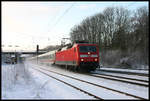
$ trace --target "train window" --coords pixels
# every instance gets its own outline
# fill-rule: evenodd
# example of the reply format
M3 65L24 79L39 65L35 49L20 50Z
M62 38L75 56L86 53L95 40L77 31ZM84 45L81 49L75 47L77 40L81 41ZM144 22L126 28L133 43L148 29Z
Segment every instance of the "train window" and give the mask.
M96 46L80 46L79 49L80 52L96 52Z
M74 48L74 52L76 52L76 48Z

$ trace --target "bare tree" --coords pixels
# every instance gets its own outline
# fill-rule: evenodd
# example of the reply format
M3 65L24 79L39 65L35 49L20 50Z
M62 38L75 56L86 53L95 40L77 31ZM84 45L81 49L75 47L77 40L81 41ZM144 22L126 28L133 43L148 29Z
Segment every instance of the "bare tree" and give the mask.
M140 52L142 54L141 57L144 58L145 63L148 63L148 48L149 50L148 44L149 38L148 40L149 32L148 33L149 25L149 18L148 9L145 7L139 8L135 13L128 10L122 7L107 7L102 13L98 13L92 16L88 17L82 21L79 25L74 26L71 30L70 34L72 41L77 40L87 40L92 43L96 43L98 44L103 55L107 54L107 50L113 51L114 50L120 51L122 53L122 57L130 56L136 50ZM136 15L132 16L133 13Z

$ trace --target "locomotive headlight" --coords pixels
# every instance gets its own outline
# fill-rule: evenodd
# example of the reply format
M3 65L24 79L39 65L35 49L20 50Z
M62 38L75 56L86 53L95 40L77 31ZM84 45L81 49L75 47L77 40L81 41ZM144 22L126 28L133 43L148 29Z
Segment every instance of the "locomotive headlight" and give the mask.
M84 59L81 59L81 61L84 61Z
M99 59L95 58L95 62L96 61Z

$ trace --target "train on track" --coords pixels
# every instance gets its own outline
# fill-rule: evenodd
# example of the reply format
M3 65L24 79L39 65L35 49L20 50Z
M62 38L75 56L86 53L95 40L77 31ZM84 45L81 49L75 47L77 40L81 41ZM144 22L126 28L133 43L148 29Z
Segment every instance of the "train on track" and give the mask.
M70 69L78 71L82 70L89 71L93 71L97 68L99 67L99 59L100 61L99 54L99 50L98 45L94 44L87 43L87 42L80 41L76 41L72 44L68 44L61 48L57 50L51 51L44 54L33 57L32 56L29 60L33 61L37 60L39 64L40 62L41 64L45 63L49 64L49 63L63 66L64 67L67 69Z

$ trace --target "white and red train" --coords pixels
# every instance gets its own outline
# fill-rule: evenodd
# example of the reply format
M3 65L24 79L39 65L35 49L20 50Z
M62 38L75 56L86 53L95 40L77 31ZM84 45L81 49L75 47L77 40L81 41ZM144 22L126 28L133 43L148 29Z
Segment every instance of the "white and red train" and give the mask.
M99 50L98 45L94 44L85 43L81 42L77 42L72 45L69 45L62 48L58 50L52 51L51 51L47 53L30 58L30 60L37 60L38 58L38 63L51 63L53 64L65 66L66 68L70 68L76 70L83 70L92 71L96 69L98 66L99 68L99 59L100 61L99 54Z

